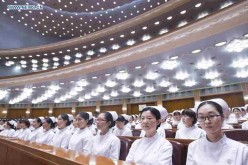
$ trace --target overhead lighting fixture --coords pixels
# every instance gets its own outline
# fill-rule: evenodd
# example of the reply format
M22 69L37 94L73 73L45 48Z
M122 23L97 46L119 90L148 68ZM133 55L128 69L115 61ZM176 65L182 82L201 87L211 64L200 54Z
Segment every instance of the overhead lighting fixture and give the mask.
M219 79L214 79L216 80L212 80L210 84L210 85L216 87L214 86L219 86L223 84L223 81Z
M143 80L135 80L133 84L133 86L138 87L142 87L144 84Z
M143 67L139 66L136 66L135 69L141 69Z
M166 18L168 19L166 20L171 20L172 18L172 16L170 16Z
M228 42L225 41L217 43L214 45L217 47L219 47L224 45Z
M140 97L141 95L140 91L134 91L133 96L136 97Z
M199 61L196 66L198 69L204 69L205 70L213 66L214 65L214 61L210 60L211 59L206 60L202 59L204 60Z
M112 91L110 94L111 97L117 97L119 95L117 91Z
M167 61L163 61L161 65L161 68L168 70L172 70L176 68L177 67L179 63L175 60L165 60Z
M101 93L105 92L105 88L103 86L99 85L96 90L97 92Z
M109 95L105 94L103 97L104 100L109 100L110 99Z
M5 90L0 90L0 100L1 100L5 97L7 96L8 92Z
M159 35L160 35L164 34L168 32L168 29L162 29L159 31Z
M87 100L92 98L90 94L85 94L84 98L87 99Z
M77 53L75 55L77 58L81 58L82 57L82 53Z
M174 86L171 86L168 91L172 93L174 93L178 91L179 91L178 87Z
M171 85L172 84L168 81L163 79L159 84L159 86L163 87L167 87Z
M220 74L216 71L209 71L211 72L207 72L204 77L206 78L204 79L211 79L211 80L216 78L219 77Z
M130 46L134 45L135 43L136 42L132 39L128 40L126 44Z
M181 21L178 25L178 27L180 27L184 26L188 24L188 22L184 20L185 21Z
M116 78L120 80L126 80L129 76L130 75L126 72L120 72L116 74Z
M108 81L104 84L108 87L112 87L116 86L117 83L116 82L111 80L106 80Z
M89 50L87 53L87 55L91 56L94 55L94 51L93 50Z
M78 83L75 83L79 86L85 87L89 84L88 83L85 79L82 79L76 82Z
M103 47L99 49L100 54L101 53L105 53L107 50L107 49Z
M235 68L243 68L247 66L248 66L248 58L242 58L237 60L236 60L232 62L231 66Z
M189 74L186 72L178 72L175 77L176 79L180 80L184 80L189 77Z
M182 14L182 15L186 13L186 10L184 10L179 13Z
M192 54L200 53L202 51L199 49L192 51Z
M156 65L160 63L157 61L151 63L152 65Z
M80 102L82 102L86 100L82 97L79 97L78 100Z
M146 41L152 38L151 37L150 35L143 35L142 40L142 41Z
M117 44L114 44L112 47L113 50L117 50L121 47Z
M242 70L240 71L239 71L236 73L236 77L241 78L247 78L248 76L248 70Z
M160 75L156 72L148 72L145 77L146 79L150 80L154 80L158 78L159 76Z
M192 86L196 85L196 84L195 80L186 80L184 84L184 85L188 87L192 87Z
M155 88L152 86L147 86L145 90L147 93L150 93L155 91Z
M220 9L226 8L227 7L233 4L233 2L231 1L226 1L228 2L224 2L221 6Z
M124 85L121 89L121 92L126 93L130 92L131 90L129 87L125 86Z
M201 6L201 3L199 3L194 6L197 8Z
M179 58L179 56L174 56L170 57L170 60L175 60Z
M8 61L4 64L7 66L11 66L14 65L15 62L13 61Z
M248 48L248 39L235 39L227 45L225 49L226 50L229 52L240 52L247 48Z

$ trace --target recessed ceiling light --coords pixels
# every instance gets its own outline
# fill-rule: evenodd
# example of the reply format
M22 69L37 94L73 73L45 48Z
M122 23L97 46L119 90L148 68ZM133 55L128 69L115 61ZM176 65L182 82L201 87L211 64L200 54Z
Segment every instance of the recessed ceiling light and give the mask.
M172 16L170 16L166 18L168 19L166 20L171 20L172 18Z
M194 6L197 8L201 6L201 3L199 3Z
M201 50L199 49L192 51L192 54L195 54L201 52Z
M186 10L184 10L179 13L181 14L185 14L186 12Z
M244 37L248 37L248 34L245 34Z
M141 69L143 67L139 66L136 66L135 69Z
M160 63L157 61L151 63L152 65L156 65Z
M105 76L110 76L112 74L105 74Z
M216 47L222 46L226 44L227 42L225 40L224 42L220 42L215 44Z
M169 58L171 59L169 60L175 60L179 58L178 56L174 56Z
M97 79L98 77L97 76L93 76L92 79Z

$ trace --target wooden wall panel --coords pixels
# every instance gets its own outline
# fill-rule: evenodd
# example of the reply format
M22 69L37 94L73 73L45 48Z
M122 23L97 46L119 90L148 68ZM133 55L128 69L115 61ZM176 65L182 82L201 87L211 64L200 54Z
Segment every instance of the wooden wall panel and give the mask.
M193 108L194 106L194 98L183 98L185 99L169 100L163 101L163 107L165 107L166 108L168 112L173 112L175 110L179 110L187 108Z
M31 112L30 117L32 118L36 118L41 116L45 117L50 115L48 113L49 109L47 108L34 108L36 109L32 109Z
M243 106L245 105L244 96L243 98L243 93L241 92L237 92L235 93L222 94L218 95L204 96L201 97L201 99L202 101L216 98L221 98L226 101L230 108L231 107Z
M122 107L122 105L108 105L104 106L100 106L100 112L112 111L116 111L118 115L119 114L123 114Z
M53 114L56 118L57 117L61 114L72 114L71 110L73 109L70 107L66 108L54 108L53 110Z
M80 112L92 112L94 114L93 112L97 111L96 110L96 106L92 106L90 107L76 107L76 114L78 114Z
M157 105L156 102L150 102L146 103L142 103L132 104L127 104L127 114L139 114L139 105L146 104L146 106L156 106Z
M8 109L7 119L8 118L26 118L26 110L28 109Z

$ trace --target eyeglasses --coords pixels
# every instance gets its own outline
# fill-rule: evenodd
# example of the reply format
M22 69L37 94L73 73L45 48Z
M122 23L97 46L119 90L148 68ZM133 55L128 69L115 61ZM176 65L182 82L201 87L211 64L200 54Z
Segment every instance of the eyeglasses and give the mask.
M207 119L210 121L212 121L219 116L222 116L220 115L209 115L205 117L201 116L200 116L197 118L198 122L203 122Z
M97 119L99 118L95 119L97 123L98 122L103 122L107 120L102 119Z

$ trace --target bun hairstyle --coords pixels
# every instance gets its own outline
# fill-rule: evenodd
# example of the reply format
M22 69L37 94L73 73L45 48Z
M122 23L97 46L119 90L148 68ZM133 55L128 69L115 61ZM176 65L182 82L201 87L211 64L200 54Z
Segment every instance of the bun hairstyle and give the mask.
M124 116L120 115L119 115L116 121L119 121L124 122L125 126L128 122L125 118Z
M7 125L12 129L15 129L15 125L13 120L9 121L7 121Z
M115 120L114 122L113 117L111 113L109 112L105 112L103 113L107 122L111 122L111 125L110 123L109 128L111 128L115 126Z
M36 118L36 120L39 124L39 128L40 127L42 126L42 122L41 118Z
M160 120L161 119L161 115L159 111L160 110L155 109L157 108L151 107L145 107L141 112L141 116L144 112L149 111L153 114L154 117L155 115L156 120ZM157 130L160 125L159 123L157 126Z
M66 126L69 126L71 124L71 120L70 122L68 114L62 114L60 115L63 120L66 120Z
M49 125L50 123L50 129L55 128L55 123L57 122L53 122L53 120L49 117L44 119Z

